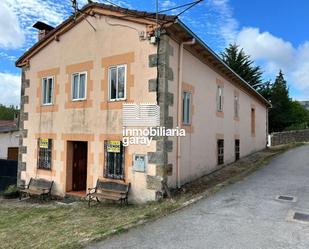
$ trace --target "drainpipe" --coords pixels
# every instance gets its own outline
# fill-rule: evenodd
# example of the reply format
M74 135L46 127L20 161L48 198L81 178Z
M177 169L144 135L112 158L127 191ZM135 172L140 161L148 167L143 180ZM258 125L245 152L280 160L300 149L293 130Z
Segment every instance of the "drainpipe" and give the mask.
M179 52L178 73L178 81L177 88L178 92L177 99L177 127L181 128L181 122L182 110L181 105L182 107L182 83L183 79L182 75L183 59L183 53L184 45L192 45L196 42L195 38L192 38L192 40L185 42L181 42L179 46ZM177 139L176 156L176 177L177 187L179 188L181 187L180 180L180 169L181 149L180 137L178 136L175 138Z

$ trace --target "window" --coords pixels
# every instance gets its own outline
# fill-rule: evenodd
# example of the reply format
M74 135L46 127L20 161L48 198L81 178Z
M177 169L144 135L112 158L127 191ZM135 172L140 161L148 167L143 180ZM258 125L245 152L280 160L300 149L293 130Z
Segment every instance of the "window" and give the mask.
M191 97L191 93L189 92L183 92L183 103L182 108L183 106L182 113L182 120L183 124L190 124L191 115L190 111Z
M126 65L116 65L118 66L113 66L109 68L109 99L112 101L120 100L124 100L125 99L126 89Z
M222 139L218 139L217 141L218 157L218 165L224 164L224 140Z
M121 141L104 141L105 158L104 177L114 179L124 179L124 149L123 145Z
M217 111L219 112L223 112L223 88L222 86L218 86L217 89Z
M52 77L46 77L42 79L42 104L45 105L51 105L53 103L53 99L54 83L54 78Z
M72 74L72 100L85 100L86 98L86 81L87 76L86 72L81 72L83 73L76 73Z
M255 109L253 108L251 108L251 134L254 135L255 135Z
M239 160L240 156L240 140L239 139L235 139L235 161Z
M50 139L44 139L40 138L42 139L38 139L38 168L41 169L45 169L50 170L52 165L52 140Z
M235 94L234 99L234 117L237 117L235 118L239 117L239 96Z

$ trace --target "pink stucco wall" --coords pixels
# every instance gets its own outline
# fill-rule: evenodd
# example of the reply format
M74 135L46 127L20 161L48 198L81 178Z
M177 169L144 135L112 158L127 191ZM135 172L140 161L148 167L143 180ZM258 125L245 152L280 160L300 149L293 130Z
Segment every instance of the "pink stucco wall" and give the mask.
M227 164L235 161L234 146L235 136L240 138L240 156L242 157L266 147L266 134L267 130L266 115L266 106L251 95L240 89L237 85L233 84L198 59L188 51L184 49L183 64L183 83L191 85L194 89L192 96L192 133L186 133L186 137L181 139L180 178L181 184L197 178L218 168L217 161L217 136L224 136L224 163ZM224 117L216 116L216 100L217 84L218 80L223 85L224 91ZM177 69L179 57L179 44L171 40L174 51L174 55L171 59L171 65L175 73ZM234 93L236 90L239 94L239 120L234 120ZM255 106L256 120L256 131L255 136L251 136L251 107ZM174 174L169 180L171 185L176 186L176 175ZM170 153L169 161L175 162L175 154ZM176 84L171 84L170 89L176 93ZM172 108L172 112L175 120L177 115L176 110ZM177 77L174 82L177 82ZM174 168L176 167L174 162Z

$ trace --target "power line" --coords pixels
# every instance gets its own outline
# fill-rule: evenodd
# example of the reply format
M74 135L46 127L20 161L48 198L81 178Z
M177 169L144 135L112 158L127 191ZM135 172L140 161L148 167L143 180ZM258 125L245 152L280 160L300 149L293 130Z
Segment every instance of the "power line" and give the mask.
M173 8L166 9L164 10L158 11L155 13L150 13L146 15L142 16L143 15L139 15L132 13L126 13L126 15L121 16L122 18L129 17L146 18L153 16L157 16L157 14L160 14L174 10L186 7L188 6L188 8L187 8L176 15L174 16L177 17L190 9L196 5L203 1L204 0L199 0L192 2L188 3L173 7ZM106 2L119 8L123 8L122 9L124 8L108 0L104 0L104 2Z
M192 4L192 5L187 8L186 9L182 11L178 14L175 16L178 17L179 16L193 7L203 1L204 0L199 0L193 3Z
M81 13L82 15L82 18L91 26L94 31L96 31L95 27L91 24L91 22L82 14L88 15L88 16L92 16L93 15L89 15L90 14L84 12L78 8L78 5L77 0L71 0L72 2L72 7L74 10L74 23L76 20L78 12L79 13Z
M191 8L197 4L203 1L204 0L199 0L197 1L188 3L181 5L168 9L163 10L158 12L158 13L162 13L167 12L181 8L188 6L191 6L185 10L185 11L189 9L190 8ZM177 14L176 16L180 15L181 14Z

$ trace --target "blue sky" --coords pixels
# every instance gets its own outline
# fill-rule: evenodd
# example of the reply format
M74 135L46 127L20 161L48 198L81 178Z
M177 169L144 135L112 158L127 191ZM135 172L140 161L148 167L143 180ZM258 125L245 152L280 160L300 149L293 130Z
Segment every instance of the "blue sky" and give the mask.
M309 0L284 0L280 1L274 0L261 0L257 1L239 0L205 0L180 17L183 21L218 54L229 42L236 42L263 68L265 80L274 79L280 68L284 72L289 85L291 97L295 99L309 99L309 35L307 31L309 24ZM55 26L69 16L71 12L71 5L70 0L1 0L0 6L0 103L17 105L19 101L20 83L20 71L14 65L15 60L36 41L36 30L31 27L36 21L40 20ZM130 0L114 0L113 2L124 7L148 11L155 11L155 0L144 1ZM190 2L190 0L159 0L161 10L173 7ZM79 7L83 6L88 0L79 0ZM175 11L170 14L179 12ZM101 0L97 2L105 2Z

